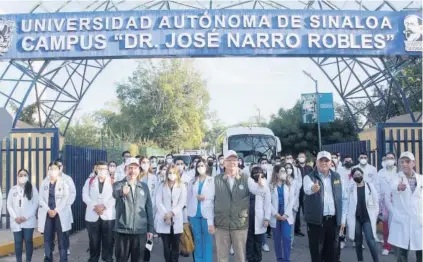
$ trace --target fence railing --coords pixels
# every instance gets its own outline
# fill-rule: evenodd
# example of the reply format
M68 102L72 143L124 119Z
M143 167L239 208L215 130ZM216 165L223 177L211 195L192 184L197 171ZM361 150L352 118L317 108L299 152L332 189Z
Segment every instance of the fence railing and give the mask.
M355 141L340 143L325 145L322 146L324 151L333 152L337 152L341 153L341 155L342 159L345 155L347 155L351 156L356 164L358 163L358 158L360 153L365 152L367 155L369 159L369 163L373 165L377 164L376 163L376 152L371 150L371 142L367 140L368 141Z

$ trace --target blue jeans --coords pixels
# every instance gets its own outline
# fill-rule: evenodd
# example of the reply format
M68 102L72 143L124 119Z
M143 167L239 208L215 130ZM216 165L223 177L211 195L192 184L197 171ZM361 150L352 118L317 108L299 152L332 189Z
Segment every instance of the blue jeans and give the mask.
M378 250L375 239L373 233L371 223L369 219L362 219L357 217L356 219L355 232L355 238L356 252L358 261L363 261L363 251L362 247L363 241L363 233L364 233L368 247L369 245L370 252L374 262L379 262L378 254Z
M194 262L213 262L213 250L212 237L208 231L208 227L207 220L201 217L192 217L189 219L192 226L193 235L195 244L194 257Z
M272 228L273 234L274 243L275 251L277 262L289 262L290 260L291 242L291 236L292 226L287 222L289 221L277 221L276 224L276 228Z
M22 231L17 232L13 232L14 238L15 251L16 261L18 262L22 262L23 245L23 241L25 241L26 259L27 262L30 262L32 258L33 250L33 236L34 228L24 228L20 230Z
M53 250L54 246L53 245L55 234L57 232L57 236L60 256L60 262L67 262L68 260L67 256L66 241L66 235L65 237L66 232L62 232L62 229L59 215L57 215L53 218L49 217L46 213L46 219L44 231L44 245L45 257L44 262L53 262Z

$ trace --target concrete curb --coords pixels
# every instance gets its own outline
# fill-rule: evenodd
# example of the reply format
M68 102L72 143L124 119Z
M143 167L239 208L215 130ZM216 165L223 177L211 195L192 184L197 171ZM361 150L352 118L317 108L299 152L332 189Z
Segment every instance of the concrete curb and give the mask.
M13 254L15 251L14 242L6 242L8 243L4 243L0 244L0 257L5 256L7 256ZM44 242L43 236L41 235L39 236L34 236L33 239L34 245L34 249L43 246Z

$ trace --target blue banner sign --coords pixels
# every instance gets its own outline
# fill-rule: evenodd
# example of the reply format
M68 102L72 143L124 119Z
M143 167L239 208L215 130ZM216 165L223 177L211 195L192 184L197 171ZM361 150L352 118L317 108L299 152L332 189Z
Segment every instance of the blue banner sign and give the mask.
M198 57L221 56L390 56L401 55L422 56L422 14L417 12L347 11L295 10L183 10L161 11L145 10L137 11L85 12L63 13L12 14L0 16L0 59L7 59L123 58L134 57Z
M311 93L309 94L301 94L302 114L302 121L304 124L317 123L317 115L316 106L317 108L316 99L316 93ZM319 93L320 116L319 114L320 123L326 123L333 122L335 118L333 100L333 93Z

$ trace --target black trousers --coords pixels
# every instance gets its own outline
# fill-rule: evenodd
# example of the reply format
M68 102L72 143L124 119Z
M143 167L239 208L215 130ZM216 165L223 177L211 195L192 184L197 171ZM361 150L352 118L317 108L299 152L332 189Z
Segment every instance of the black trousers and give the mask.
M182 234L174 234L173 227L172 225L171 227L170 234L161 234L163 245L164 254L165 262L178 262L179 256L179 251L180 235Z
M115 232L115 252L116 262L127 262L130 256L131 258L130 262L138 262L143 260L146 241L146 234L124 234Z
M408 256L409 250L400 248L396 248L396 250L397 262L407 262L408 260ZM418 250L420 251L415 251L416 253L416 261L421 262L422 260L422 250Z
M95 222L86 222L87 229L89 237L89 241L90 257L88 262L98 262L100 258L100 254L103 261L109 262L113 261L113 235L114 220L103 220L100 218Z
M303 188L301 188L299 196L299 206L298 211L296 217L295 226L295 228L294 233L301 232L301 210L303 210L303 204L304 192Z
M334 216L323 217L323 225L309 224L307 226L308 230L309 247L311 258L311 262L332 262L337 261L336 259L338 251L337 250L339 239L338 235L339 233L339 227L336 222L336 217Z
M254 231L256 230L253 228L249 228L248 231L246 246L246 258L248 262L261 262L262 260L262 245L265 234L261 234L257 235L255 235ZM254 223L253 226L254 228Z

